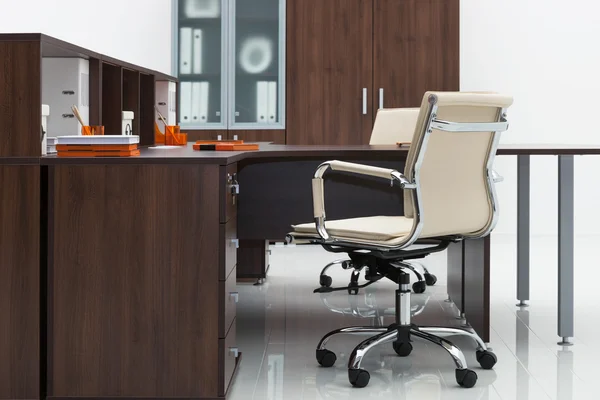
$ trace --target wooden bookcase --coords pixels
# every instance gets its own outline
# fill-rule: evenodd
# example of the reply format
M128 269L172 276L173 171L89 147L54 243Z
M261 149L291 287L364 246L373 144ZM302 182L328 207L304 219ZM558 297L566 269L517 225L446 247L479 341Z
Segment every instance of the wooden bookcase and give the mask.
M40 166L41 149L42 61L43 57L80 58L89 60L89 125L105 125L105 134L120 134L122 110L134 111L134 134L138 134L142 145L154 144L155 96L155 81L178 81L174 77L115 59L39 33L29 34L0 34L0 220L3 225L0 231L0 326L9 327L0 331L0 399L40 399L46 396L46 344L45 340L47 273L47 236L54 234L48 231L46 213L47 169Z

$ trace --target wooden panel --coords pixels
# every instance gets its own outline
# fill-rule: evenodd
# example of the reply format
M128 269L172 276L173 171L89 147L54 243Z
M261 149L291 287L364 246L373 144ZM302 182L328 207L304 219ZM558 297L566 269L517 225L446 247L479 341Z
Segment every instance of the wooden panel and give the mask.
M463 293L464 287L464 243L462 240L461 242L453 243L448 247L447 254L447 292L449 297L461 312L463 311L464 299Z
M119 135L121 132L121 113L123 109L122 72L122 68L109 64L103 64L102 95L102 120L105 130L105 135Z
M235 134L239 140L243 140L246 142L271 142L275 144L286 144L286 130L228 130L228 139L231 140L235 139Z
M372 22L373 0L304 0L287 4L287 43L286 102L287 106L286 139L287 144L368 144L372 125L372 111L369 107L365 116L362 112L363 98L362 89L366 88L368 93L372 93Z
M424 94L427 90L459 91L459 0L376 0L374 4L374 85L372 93L373 110L378 109L380 88L384 89L384 107L419 107Z
M489 342L490 336L490 236L480 239L464 241L464 312L469 323L485 342Z
M221 214L220 222L224 223L237 216L238 199L239 195L232 193L232 185L237 176L238 168L237 164L235 163L229 165L220 167L220 187L221 205L220 216Z
M236 367L238 359L232 350L236 348L237 344L236 331L236 322L234 318L233 323L225 339L219 339L219 347L221 354L221 361L218 369L223 372L219 380L219 394L224 396L228 389Z
M330 159L338 159L387 168L393 168L402 171L404 162L402 153L397 155L398 160L376 160L349 158L339 154L332 157L296 161L289 159L264 161L248 164L242 161L238 175L240 190L238 209L238 237L242 239L283 240L290 229L290 225L313 221L312 195L311 178L320 163ZM330 220L363 216L388 215L403 215L403 202L401 192L380 179L368 177L358 179L354 176L346 174L331 174L327 179L325 187L325 204L327 216ZM244 269L238 259L238 272Z
M219 231L219 252L220 256L219 279L224 281L230 274L232 269L234 268L237 263L237 218L230 218L226 224L220 224Z
M40 395L39 381L40 353L40 300L39 296L40 282L40 236L40 166L0 165L0 222L0 355L0 399L38 399Z
M123 111L134 111L134 117L132 129L133 135L139 135L140 131L140 124L139 120L140 116L140 76L139 72L126 69L123 69Z
M185 128L181 131L187 133L188 137L188 142L194 142L198 140L219 140L219 135L221 140L226 140L228 137L228 130L189 130Z
M14 157L39 156L41 152L41 50L40 41L5 42L0 40L0 157Z
M269 255L268 242L264 240L240 240L240 245L237 256L238 264L236 269L238 279L254 279L265 278L269 265Z
M139 120L140 132L140 145L153 145L155 142L155 133L154 129L155 119L155 79L153 75L149 75L141 74L140 79L140 112L139 119L137 115L134 117Z
M218 166L193 165L63 165L51 167L52 211L52 251L50 284L49 373L49 396L66 397L217 397L219 372L218 327L206 321L218 321L219 296L218 275L218 234L219 223Z
M233 295L237 293L237 288L236 269L234 268L228 276L226 281L220 281L219 284L220 290L219 321L219 338L223 338L227 336L227 332L229 332L232 322L236 318L237 302L237 298Z
M102 73L103 69L101 60L92 57L89 61L89 67L90 71L89 78L89 120L90 125L102 125Z

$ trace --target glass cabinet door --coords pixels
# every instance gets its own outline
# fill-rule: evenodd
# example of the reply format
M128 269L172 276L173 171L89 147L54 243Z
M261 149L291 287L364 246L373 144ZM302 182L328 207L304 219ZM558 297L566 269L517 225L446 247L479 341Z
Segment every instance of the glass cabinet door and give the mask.
M284 126L285 94L285 0L229 0L230 25L229 32L230 37L229 126L239 129L280 129Z
M227 122L225 117L227 106L226 92L227 68L226 58L227 52L227 17L228 0L176 0L174 14L177 18L174 48L176 55L174 68L179 79L179 117L178 121L182 127L200 129L206 129L225 128Z

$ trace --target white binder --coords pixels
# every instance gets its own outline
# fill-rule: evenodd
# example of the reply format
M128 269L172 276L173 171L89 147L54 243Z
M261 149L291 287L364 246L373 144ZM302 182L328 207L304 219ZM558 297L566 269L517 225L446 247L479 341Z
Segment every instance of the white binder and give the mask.
M202 74L202 29L193 29L193 58L192 69L194 74Z
M192 28L180 28L180 36L179 40L180 44L179 65L179 74L190 74L192 71Z
M180 110L181 108L180 117L180 124L190 124L192 121L191 111L192 109L192 82L180 82Z
M268 98L267 107L268 123L277 123L277 82L268 82Z
M256 93L257 93L256 106L256 113L257 111L256 120L259 123L267 123L268 119L268 82L264 81L258 81Z
M209 94L209 82L203 81L205 82L199 82L200 100L199 107L200 123L208 123L208 116Z

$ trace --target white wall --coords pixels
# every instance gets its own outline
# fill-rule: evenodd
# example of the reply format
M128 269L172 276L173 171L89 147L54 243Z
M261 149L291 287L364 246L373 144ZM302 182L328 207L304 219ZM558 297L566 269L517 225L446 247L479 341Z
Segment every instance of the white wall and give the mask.
M590 0L461 0L461 90L494 90L513 94L515 101L509 112L510 129L502 138L502 143L549 143L600 144L600 131L595 121L598 114L598 102L597 95L600 91L600 53L596 42L600 35L600 1ZM532 207L531 226L532 234L554 234L557 230L557 157L532 157L531 174ZM600 156L575 157L575 228L577 234L600 234ZM516 157L498 157L495 169L507 178L498 188L500 198L501 216L496 233L516 233Z
M43 33L112 57L162 72L171 74L171 0L12 0L0 0L0 32Z

